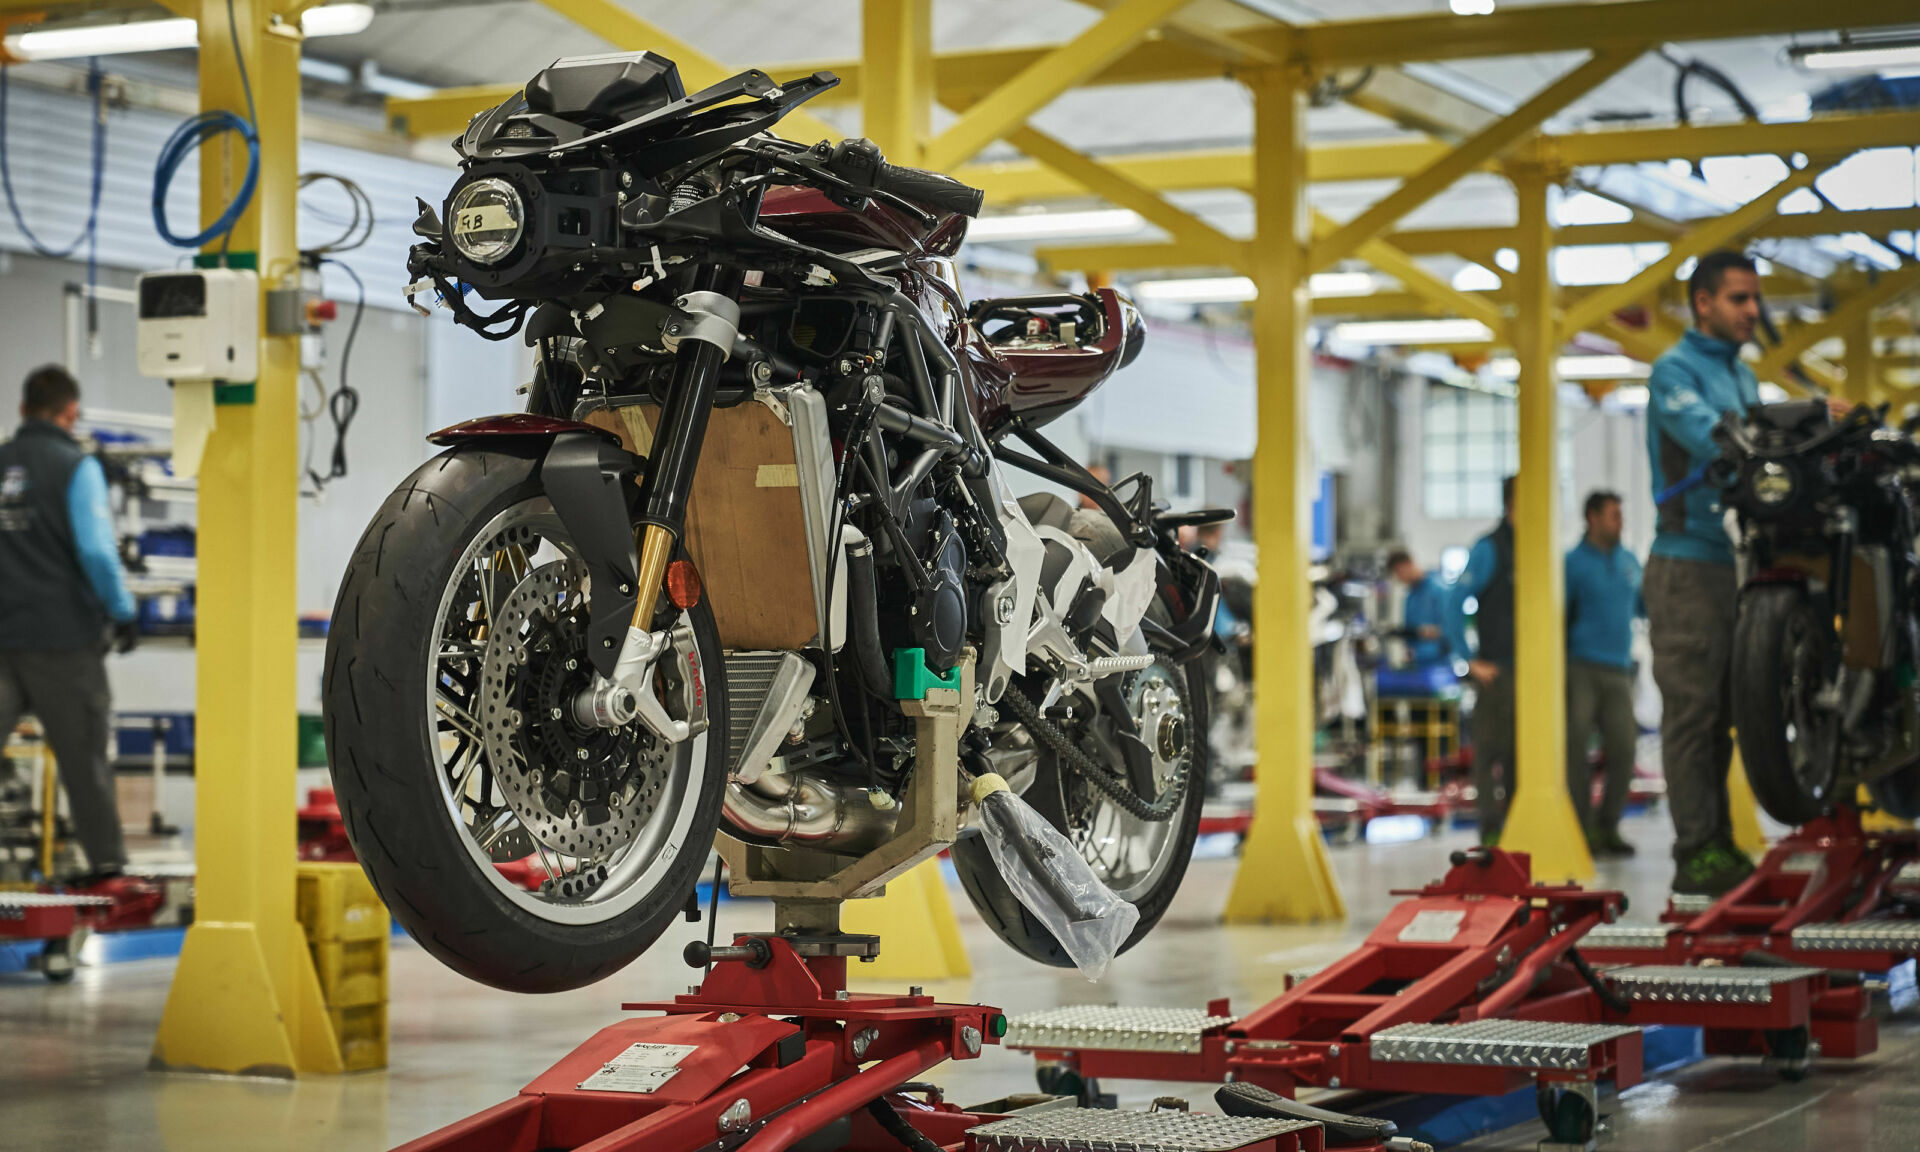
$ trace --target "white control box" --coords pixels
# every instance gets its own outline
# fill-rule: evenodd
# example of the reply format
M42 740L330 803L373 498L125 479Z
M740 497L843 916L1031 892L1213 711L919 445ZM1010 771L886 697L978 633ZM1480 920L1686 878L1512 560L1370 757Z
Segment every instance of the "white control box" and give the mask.
M260 335L260 290L256 272L238 269L152 271L141 276L138 285L137 365L143 376L180 380L207 379L242 382L256 379Z

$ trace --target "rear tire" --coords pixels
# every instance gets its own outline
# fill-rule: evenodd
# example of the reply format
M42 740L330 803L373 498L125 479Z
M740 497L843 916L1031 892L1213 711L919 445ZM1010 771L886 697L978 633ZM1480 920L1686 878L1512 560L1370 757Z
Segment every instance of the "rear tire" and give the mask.
M1757 800L1774 819L1795 827L1821 816L1835 802L1834 787L1838 772L1836 742L1831 739L1831 720L1811 713L1812 697L1830 661L1831 631L1804 590L1796 585L1766 585L1748 589L1742 594L1733 641L1731 677L1732 711L1741 757Z
M718 825L725 778L726 703L722 684L706 683L709 729L664 754L682 793L660 784L659 821L631 851L658 846L634 862L642 871L614 909L580 911L586 900L570 904L557 894L515 895L492 869L485 870L443 778L444 739L429 718L442 693L429 700L430 669L436 669L443 605L458 566L495 517L542 497L536 451L461 446L428 461L387 499L360 540L343 578L329 637L323 689L327 749L335 788L353 848L382 899L415 939L448 966L477 981L516 992L558 992L603 979L648 949L686 905ZM687 612L704 668L724 666L712 612L704 603ZM492 770L492 759L468 772Z

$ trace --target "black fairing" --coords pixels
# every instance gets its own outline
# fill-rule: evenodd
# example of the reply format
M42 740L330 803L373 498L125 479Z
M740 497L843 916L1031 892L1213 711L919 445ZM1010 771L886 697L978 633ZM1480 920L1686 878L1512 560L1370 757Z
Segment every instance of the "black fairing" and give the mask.
M674 62L648 52L569 58L558 61L535 76L525 89L525 101L530 112L556 116L585 126L606 127L658 109L686 96Z

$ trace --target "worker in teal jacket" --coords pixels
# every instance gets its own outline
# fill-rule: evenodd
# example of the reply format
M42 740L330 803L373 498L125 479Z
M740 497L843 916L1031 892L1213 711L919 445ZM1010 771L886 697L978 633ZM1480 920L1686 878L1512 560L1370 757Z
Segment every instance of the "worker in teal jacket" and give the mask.
M1408 649L1410 660L1416 665L1450 664L1454 655L1447 637L1447 623L1451 599L1451 588L1438 572L1423 571L1407 551L1395 551L1388 557L1387 566L1391 576L1407 587L1407 593L1402 608L1402 624L1409 634Z
M1584 503L1586 530L1580 542L1565 555L1564 574L1567 628L1566 686L1567 690L1568 788L1594 856L1631 857L1635 849L1620 835L1619 824L1633 776L1638 727L1634 712L1635 663L1632 654L1632 622L1642 614L1642 567L1623 541L1622 499L1613 491L1595 490ZM1602 800L1596 813L1592 804L1592 779L1588 750L1596 729L1600 737L1605 776Z
M1703 482L1704 467L1720 454L1710 435L1725 413L1742 414L1759 403L1756 376L1740 358L1740 349L1751 339L1760 309L1760 283L1755 264L1741 253L1721 249L1699 257L1687 288L1696 326L1655 363L1650 379L1647 430L1657 530L1644 575L1643 595L1649 619L1654 676L1663 698L1662 757L1675 833L1675 893L1719 896L1752 872L1752 861L1733 845L1726 780L1733 749L1730 709L1730 664L1737 595L1733 548L1724 528L1715 487Z
M126 858L112 776L106 755L110 736L111 706L104 657L110 641L124 652L135 642L135 607L120 565L105 477L99 461L83 449L72 433L80 414L80 391L73 377L56 365L33 371L24 387L19 431L0 448L0 741L26 711L36 715L59 768L75 830L87 856L90 874L78 882L108 881L121 874Z

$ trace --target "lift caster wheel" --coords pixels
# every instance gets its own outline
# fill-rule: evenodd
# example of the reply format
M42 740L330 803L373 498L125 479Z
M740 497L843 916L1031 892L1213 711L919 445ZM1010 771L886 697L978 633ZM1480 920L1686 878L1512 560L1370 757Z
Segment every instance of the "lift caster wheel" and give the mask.
M1766 1052L1765 1064L1774 1069L1783 1080L1790 1082L1803 1081L1811 1071L1813 1048L1807 1026L1792 1028L1766 1031L1763 1035Z
M39 968L47 980L54 983L67 983L74 979L77 968L70 938L47 939L44 945Z
M1047 1095L1073 1097L1081 1108L1117 1109L1117 1094L1102 1094L1097 1079L1082 1077L1077 1070L1067 1065L1042 1063L1036 1066L1036 1081L1039 1091Z
M1593 1084L1541 1083L1536 1088L1536 1105L1549 1137L1539 1145L1541 1152L1559 1152L1570 1149L1595 1149L1598 1126L1597 1093Z

